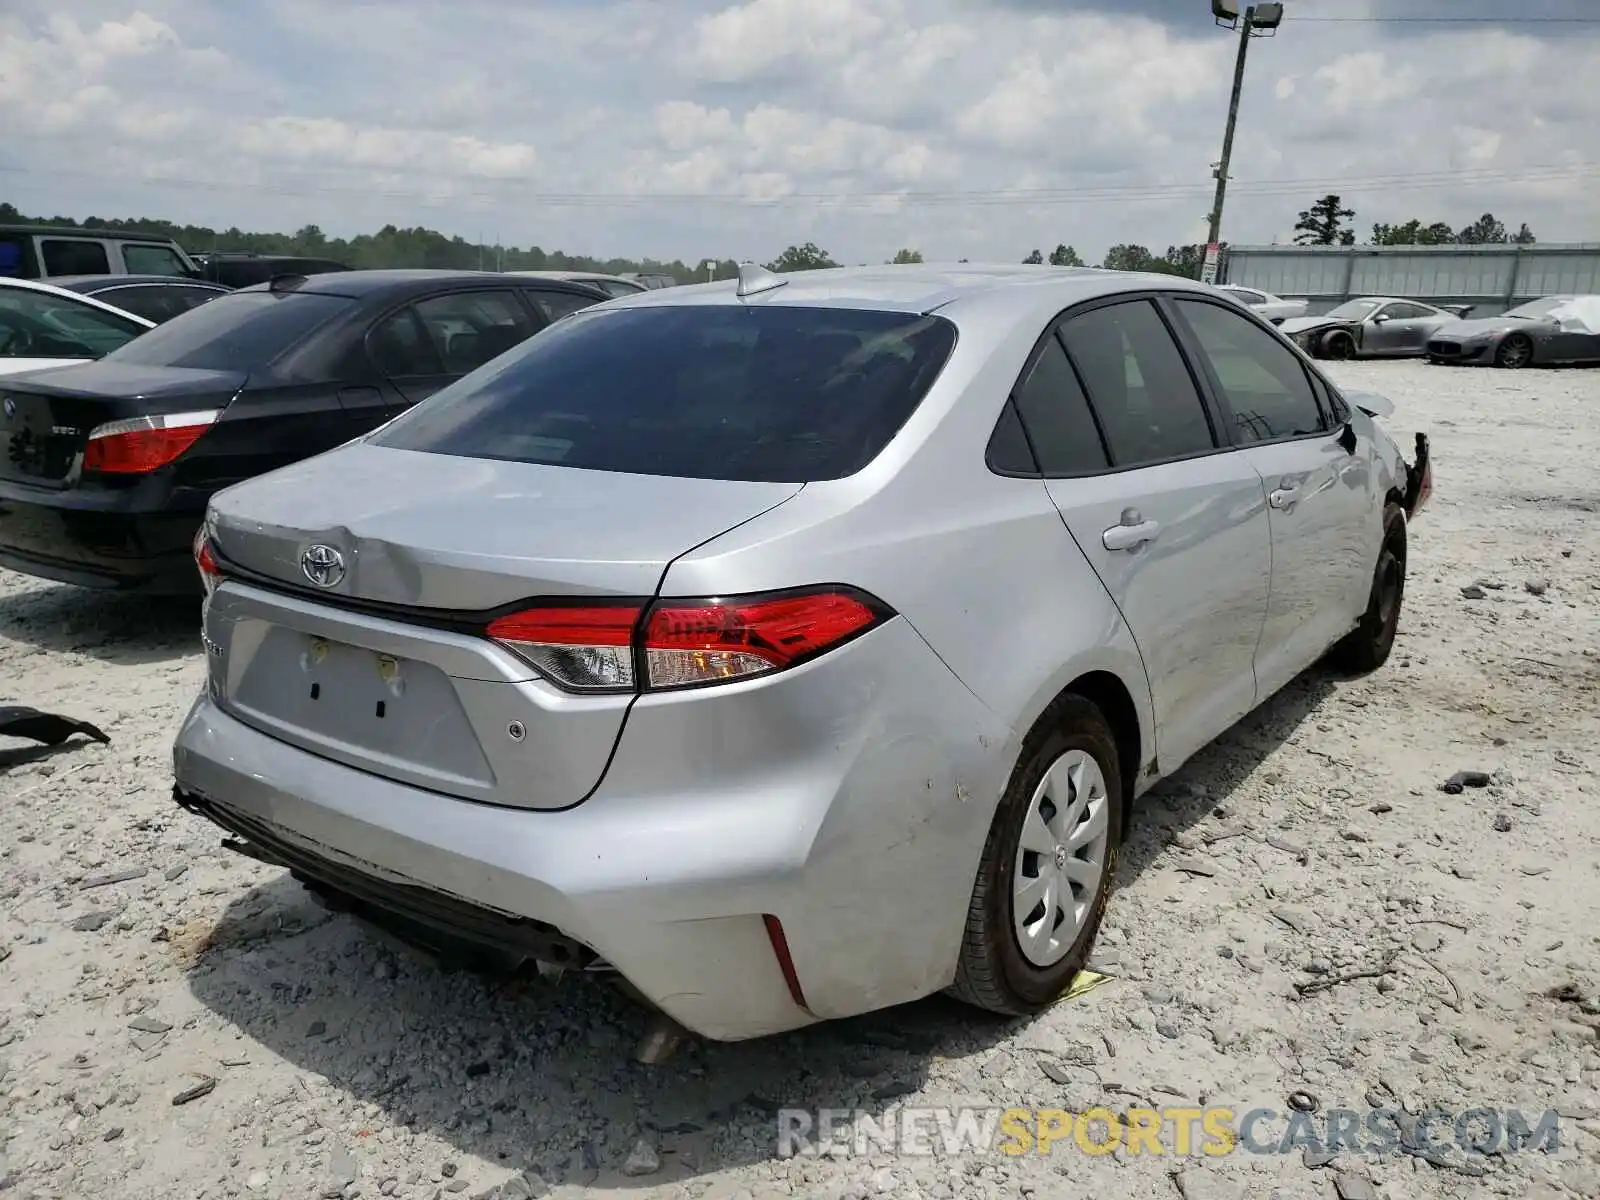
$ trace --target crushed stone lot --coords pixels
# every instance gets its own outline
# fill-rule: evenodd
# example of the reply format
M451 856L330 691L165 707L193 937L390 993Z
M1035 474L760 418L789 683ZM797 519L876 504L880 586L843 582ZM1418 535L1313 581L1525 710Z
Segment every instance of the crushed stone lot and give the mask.
M1600 1196L1600 690L1600 370L1505 372L1372 362L1331 366L1338 380L1396 400L1389 426L1409 452L1412 427L1434 439L1436 496L1413 530L1405 616L1390 664L1368 679L1305 674L1164 784L1136 810L1095 965L1112 980L1030 1022L1001 1022L942 999L755 1043L686 1046L663 1067L632 1060L649 1018L604 983L581 979L505 984L449 973L320 905L283 873L221 849L217 830L172 805L169 742L204 677L196 606L97 595L0 572L0 700L94 721L112 740L51 751L0 741L0 1195L7 1197L537 1197L1055 1197L1069 1194L1191 1200L1269 1197ZM1049 1155L838 1153L826 1158L777 1156L777 1109L833 1107L891 1117L903 1107L1266 1108L1286 1115L1297 1092L1328 1109L1499 1110L1560 1114L1558 1143L1486 1156L1462 1152L1442 1120L1430 1145L1385 1157L1294 1143L1273 1154L1084 1153L1069 1135ZM1486 772L1486 786L1441 790L1452 774ZM1256 1128L1258 1143L1285 1133L1277 1117Z

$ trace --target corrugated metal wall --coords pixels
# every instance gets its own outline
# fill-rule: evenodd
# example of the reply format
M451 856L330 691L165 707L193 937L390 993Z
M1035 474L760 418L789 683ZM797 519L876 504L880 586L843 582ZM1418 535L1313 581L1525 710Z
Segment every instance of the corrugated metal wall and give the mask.
M1225 281L1268 291L1287 298L1309 298L1311 314L1320 313L1351 297L1369 295L1404 297L1439 303L1472 303L1478 315L1491 315L1540 296L1562 293L1600 294L1600 243L1538 245L1355 247L1241 246L1230 248L1223 263Z

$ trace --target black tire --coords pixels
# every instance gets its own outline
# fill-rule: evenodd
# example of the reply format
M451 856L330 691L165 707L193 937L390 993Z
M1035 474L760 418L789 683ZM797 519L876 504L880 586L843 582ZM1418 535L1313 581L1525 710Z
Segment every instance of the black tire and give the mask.
M996 812L984 849L974 886L956 976L948 993L962 1001L1000 1015L1019 1016L1037 1013L1059 998L1088 960L1110 895L1125 816L1124 795L1118 754L1112 730L1098 707L1081 697L1069 695L1059 699L1031 731ZM1048 768L1069 750L1082 750L1094 758L1106 783L1108 818L1106 859L1099 886L1077 938L1065 956L1049 968L1038 968L1026 960L1018 943L1012 923L1012 888L1023 819L1028 815L1035 791Z
M1496 350L1494 362L1496 366L1502 369L1519 369L1531 364L1533 356L1533 346L1531 341L1526 335L1518 333L1510 335L1504 339Z
M1383 667L1392 650L1403 606L1406 564L1406 521L1403 509L1392 502L1386 505L1384 516L1384 537L1373 578L1368 607L1356 628L1333 648L1329 658L1337 668L1356 674L1368 673Z
M1353 337L1347 332L1335 332L1324 339L1322 357L1336 361L1346 361L1356 358L1356 347Z

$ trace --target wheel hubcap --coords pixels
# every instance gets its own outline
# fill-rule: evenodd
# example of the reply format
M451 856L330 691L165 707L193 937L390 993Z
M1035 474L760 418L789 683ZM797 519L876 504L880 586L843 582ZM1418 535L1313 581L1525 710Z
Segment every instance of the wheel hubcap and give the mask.
M1520 366L1528 356L1528 346L1519 339L1507 344L1503 352L1503 361L1509 366Z
M1034 966L1044 968L1056 964L1069 952L1081 931L1100 888L1109 840L1109 805L1104 775L1094 758L1083 750L1070 750L1057 759L1046 772L1033 795L1021 831L1014 875L1012 903L1014 930L1023 956Z

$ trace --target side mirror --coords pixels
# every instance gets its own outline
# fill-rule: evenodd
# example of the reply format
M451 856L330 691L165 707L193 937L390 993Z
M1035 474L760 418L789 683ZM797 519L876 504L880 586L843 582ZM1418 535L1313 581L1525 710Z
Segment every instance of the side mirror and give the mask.
M1391 318L1386 314L1379 313L1372 318L1373 323L1380 325L1388 322Z

